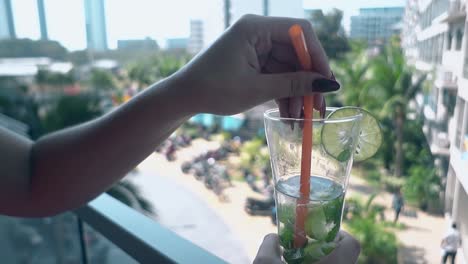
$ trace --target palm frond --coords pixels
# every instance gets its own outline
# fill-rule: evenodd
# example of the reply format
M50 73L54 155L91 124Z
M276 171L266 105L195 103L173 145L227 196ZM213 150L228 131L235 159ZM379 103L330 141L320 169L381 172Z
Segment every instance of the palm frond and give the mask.
M410 100L415 97L416 93L421 90L427 77L427 75L425 74L420 75L414 84L410 86L406 93L405 98L406 96L407 100Z
M379 114L380 117L386 117L392 115L394 111L393 112L393 107L397 104L405 105L406 103L405 97L404 97L401 95L395 95L386 101L382 108L382 109Z

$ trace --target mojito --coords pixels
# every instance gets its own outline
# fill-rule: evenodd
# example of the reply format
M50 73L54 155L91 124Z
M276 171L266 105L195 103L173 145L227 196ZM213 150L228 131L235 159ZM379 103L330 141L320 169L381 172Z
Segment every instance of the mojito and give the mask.
M288 263L312 263L320 259L331 252L335 246L334 240L340 228L341 219L345 192L341 185L326 178L316 176L312 176L310 180L310 186L311 190L307 207L307 215L305 227L306 238L306 243L302 247L294 248L294 233L297 201L300 197L299 192L300 176L294 176L290 177L282 177L275 185L277 210L278 230L281 245L284 249L283 256Z

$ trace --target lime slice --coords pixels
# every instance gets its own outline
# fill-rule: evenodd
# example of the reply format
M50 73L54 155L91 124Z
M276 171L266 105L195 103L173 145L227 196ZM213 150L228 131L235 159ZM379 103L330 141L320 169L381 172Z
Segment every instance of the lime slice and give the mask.
M327 237L328 233L328 231L326 227L327 223L325 214L322 207L315 207L313 208L309 208L309 210L305 228L306 234L312 238L319 241L323 240Z
M332 112L328 117L328 119L339 119L353 116L357 114L362 114L362 118L360 122L360 126L358 140L354 156L354 161L363 161L373 156L378 150L382 142L382 135L380 126L376 118L366 110L356 107L343 107ZM330 155L334 157L339 161L346 161L351 155L352 144L353 122L339 122L335 123L326 123L322 129L322 144L326 152Z

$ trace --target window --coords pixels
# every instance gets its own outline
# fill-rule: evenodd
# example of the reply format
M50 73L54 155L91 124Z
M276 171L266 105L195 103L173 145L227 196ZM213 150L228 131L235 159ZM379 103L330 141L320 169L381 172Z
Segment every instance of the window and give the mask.
M462 131L461 145L462 157L463 160L468 160L468 116L465 116L464 115L463 120L465 124L464 131Z
M449 168L445 185L446 186L445 191L445 212L452 214L453 202L453 195L455 192L455 184L457 180L457 176L451 165Z
M447 41L447 50L450 50L452 45L452 35L451 31L448 32Z
M461 144L462 132L463 115L464 115L465 102L463 99L459 98L458 97L457 108L457 120L456 125L455 144L456 148L460 149Z
M447 109L448 115L449 117L453 116L456 103L457 94L456 90L452 90L444 89L443 92L443 102Z
M461 50L461 49L463 34L461 29L458 29L456 33L456 45L455 49L457 50Z
M431 90L431 93L429 99L429 105L431 109L432 109L434 113L437 113L437 104L438 100L439 90L436 86L433 86Z

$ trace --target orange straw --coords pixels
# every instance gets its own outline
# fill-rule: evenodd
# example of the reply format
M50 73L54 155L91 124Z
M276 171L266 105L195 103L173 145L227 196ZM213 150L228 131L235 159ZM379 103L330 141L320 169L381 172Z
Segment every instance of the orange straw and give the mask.
M302 144L301 169L300 182L300 197L296 205L296 219L294 237L294 247L299 248L303 246L307 240L305 232L305 224L307 216L307 205L309 200L310 190L311 161L312 155L312 144L313 140L312 136L313 132L312 118L313 110L313 96L304 96L304 122ZM310 54L307 49L303 32L301 26L295 24L289 28L289 34L297 56L303 69L307 71L312 71Z

